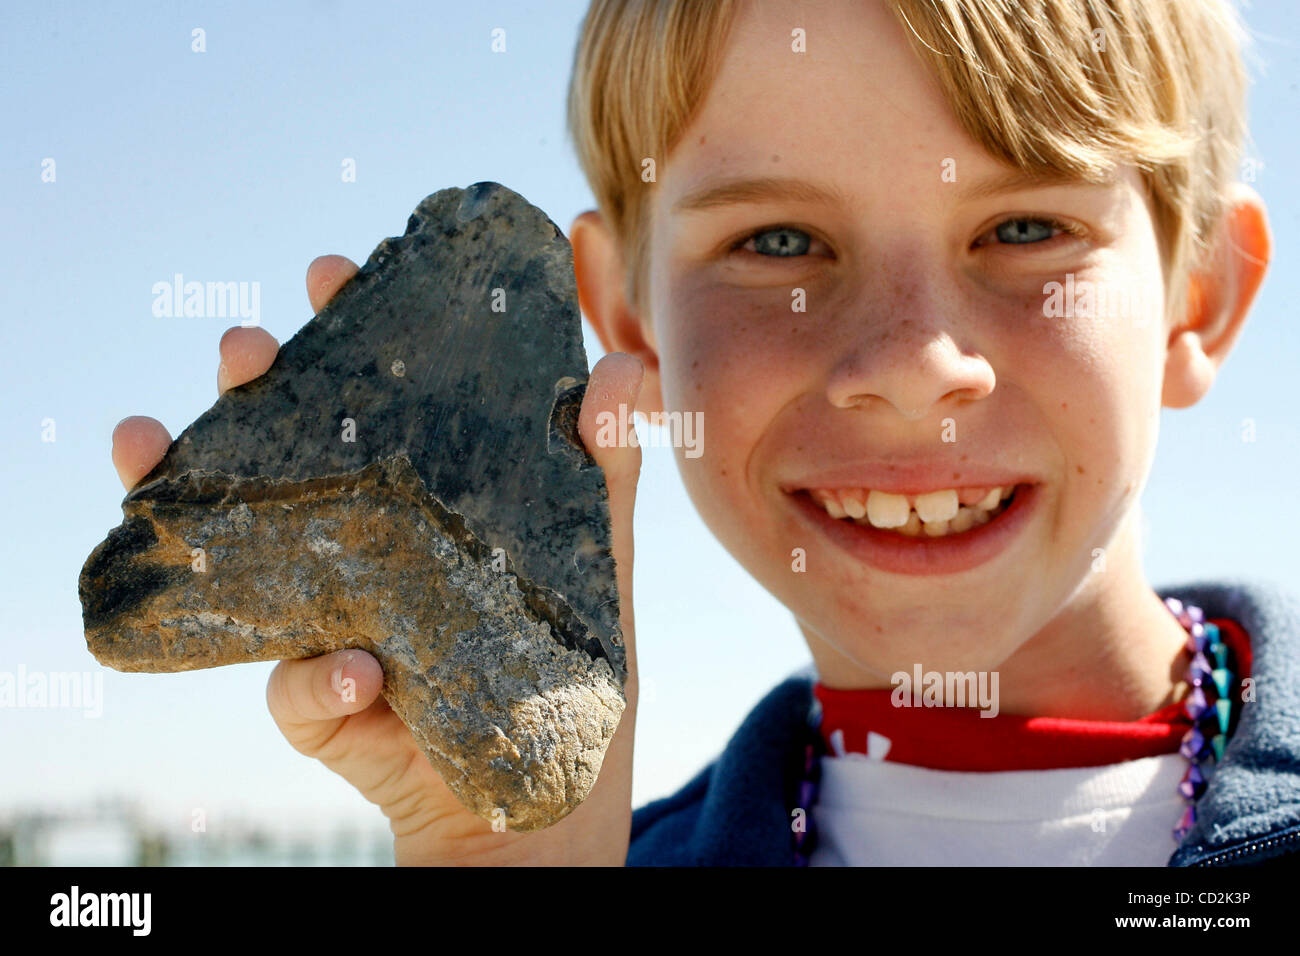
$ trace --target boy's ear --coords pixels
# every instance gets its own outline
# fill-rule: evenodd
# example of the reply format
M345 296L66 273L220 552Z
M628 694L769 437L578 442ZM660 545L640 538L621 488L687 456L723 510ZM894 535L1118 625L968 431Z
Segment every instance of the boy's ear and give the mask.
M1251 187L1236 182L1229 189L1224 215L1203 265L1189 276L1186 315L1175 318L1168 342L1162 399L1165 407L1184 408L1193 405L1205 395L1241 331L1272 255L1272 240L1263 201Z
M636 407L647 415L663 411L659 375L659 361L656 347L646 334L640 317L631 308L625 296L625 267L615 238L598 211L590 210L580 214L573 223L570 233L580 309L588 319L606 352L625 352L640 359L645 369L645 375Z

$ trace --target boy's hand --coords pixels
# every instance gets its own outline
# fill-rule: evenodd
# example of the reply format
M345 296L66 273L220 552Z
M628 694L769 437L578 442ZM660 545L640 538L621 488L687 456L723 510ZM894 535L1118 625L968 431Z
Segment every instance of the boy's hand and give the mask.
M626 689L627 707L606 753L601 772L585 802L554 826L533 833L493 832L491 824L464 808L442 781L411 734L381 695L383 671L373 655L354 649L303 660L281 661L271 674L266 695L272 717L291 746L344 777L390 818L397 864L407 864L624 864L630 836L633 743L638 691L632 607L632 515L641 459L639 446L599 448L595 441L597 415L606 410L616 414L620 403L634 409L644 373L640 360L620 352L603 357L592 370L579 419L580 436L606 475L629 677ZM162 459L172 438L156 419L137 416L123 420L114 430L112 458L124 485L130 489ZM279 343L262 328L233 327L220 339L219 394L263 374L274 361ZM325 256L312 261L306 276L312 310L318 313L359 268L343 256ZM342 694L347 679L354 681L350 702Z

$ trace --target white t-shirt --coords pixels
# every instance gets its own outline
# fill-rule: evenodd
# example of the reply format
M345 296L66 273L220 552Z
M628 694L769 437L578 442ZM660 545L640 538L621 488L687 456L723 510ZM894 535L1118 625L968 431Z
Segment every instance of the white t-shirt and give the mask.
M1142 758L1105 766L1043 770L991 772L943 771L884 761L855 753L821 758L821 784L812 814L819 835L810 862L812 866L889 865L1164 866L1177 847L1171 835L1187 805L1176 790L1188 763L1179 753Z

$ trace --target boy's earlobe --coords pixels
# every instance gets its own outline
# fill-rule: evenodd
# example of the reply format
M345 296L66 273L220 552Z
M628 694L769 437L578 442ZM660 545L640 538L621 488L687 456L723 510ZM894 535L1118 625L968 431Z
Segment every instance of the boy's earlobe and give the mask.
M1253 189L1239 182L1230 185L1223 217L1204 265L1189 277L1186 313L1175 320L1167 346L1162 402L1165 407L1184 408L1195 404L1208 392L1218 371L1238 338L1272 256L1272 239L1263 201Z
M645 376L637 407L647 413L660 410L659 362L655 344L648 337L641 321L626 299L626 270L616 239L597 210L587 210L575 219L570 231L579 304L606 352L623 352L636 356L645 366Z

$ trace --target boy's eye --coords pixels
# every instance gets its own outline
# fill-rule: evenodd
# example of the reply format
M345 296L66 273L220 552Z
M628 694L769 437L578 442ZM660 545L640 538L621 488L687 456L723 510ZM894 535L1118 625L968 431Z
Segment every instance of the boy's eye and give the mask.
M1041 241L1053 237L1053 227L1049 222L1039 219L1011 219L1000 224L996 228L996 234L1001 241L1011 243L1024 243Z
M1032 245L1042 243L1063 233L1076 237L1082 237L1084 233L1080 227L1051 217L1013 217L1002 222L976 241L975 246L985 245L991 236L995 236L998 241L1010 245Z
M806 255L812 243L812 237L802 230L793 227L777 226L765 228L751 234L737 244L735 248L749 247L753 243L752 251L760 255L771 257L794 257Z

